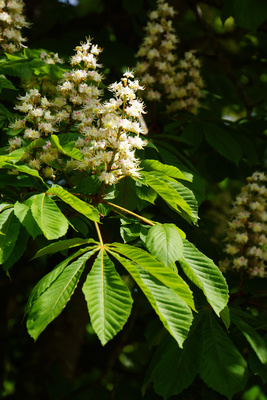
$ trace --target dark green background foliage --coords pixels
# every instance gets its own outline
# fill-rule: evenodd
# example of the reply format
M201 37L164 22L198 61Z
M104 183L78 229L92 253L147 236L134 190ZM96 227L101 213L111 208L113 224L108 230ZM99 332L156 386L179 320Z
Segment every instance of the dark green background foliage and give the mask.
M1 318L0 325L1 395L6 399L140 400L175 399L190 400L217 400L229 398L236 400L267 400L267 322L266 279L256 279L245 282L241 290L236 276L230 274L226 276L230 291L229 314L227 309L216 312L216 290L210 293L209 282L203 288L194 275L191 283L187 277L193 261L197 270L206 267L213 271L213 263L198 252L197 248L217 264L223 254L221 245L227 212L234 197L245 183L245 178L258 169L267 170L266 134L267 130L267 9L266 0L175 0L169 2L178 12L173 22L181 41L178 47L179 56L189 49L197 49L202 65L202 72L205 83L203 106L197 117L181 112L173 118L166 117L161 106L153 110L148 103L146 119L151 143L140 156L144 158L143 167L151 188L136 189L132 181L125 180L118 185L119 194L116 204L130 210L142 210L144 197L149 201L145 216L164 224L166 231L155 232L173 249L172 235L167 235L173 223L185 232L188 242L183 240L184 258L179 257L179 248L166 259L158 250L146 224L140 224L133 218L124 218L119 226L119 219L109 219L102 232L105 243L126 241L138 248L143 245L139 238L148 236L146 247L158 260L171 267L179 259L178 271L193 291L198 313L194 313L194 320L182 350L163 326L142 291L136 288L122 267L130 263L119 244L108 249L118 271L132 288L133 306L131 314L122 331L102 347L90 321L82 288L87 275L83 275L71 300L61 314L48 326L35 343L27 333L25 307L31 291L39 280L67 257L66 249L33 259L37 251L50 244L35 223L30 233L22 226L19 230L14 217L11 240L10 259L3 265L9 276L2 271L0 277L0 296ZM26 33L29 49L44 49L57 53L67 60L77 45L89 36L104 50L100 57L107 84L120 80L123 71L136 65L136 53L143 36L143 28L147 21L147 12L156 6L155 0L80 0L77 6L60 3L55 0L25 0L26 16L33 25ZM150 158L182 169L186 176L194 175L193 182L183 180L182 195L190 205L193 214L189 217L183 209L179 214L167 206L168 202L152 178L156 166L149 163ZM10 81L0 78L0 127L5 128L12 119L13 105L19 92L11 86L19 87L20 78L30 76L39 65L33 55L33 60L21 63L21 68L14 71L11 65L0 65L0 74L4 74ZM19 195L19 189L8 192L13 178L2 173L0 183L1 191L8 196ZM75 217L69 220L85 237L92 232L85 219ZM34 176L24 176L22 187L32 186ZM28 319L28 328L34 338L38 335L31 326L32 321ZM6 135L0 134L1 147L7 144ZM88 273L95 259L95 254L85 268ZM172 190L178 190L176 181ZM154 203L157 192L160 198ZM199 207L197 227L197 202ZM109 212L103 206L102 213Z

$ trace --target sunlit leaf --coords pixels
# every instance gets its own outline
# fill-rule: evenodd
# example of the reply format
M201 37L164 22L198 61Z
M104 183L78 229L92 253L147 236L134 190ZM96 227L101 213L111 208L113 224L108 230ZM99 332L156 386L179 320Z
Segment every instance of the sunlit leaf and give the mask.
M110 340L122 329L130 314L132 305L132 300L131 295L127 286L116 271L113 263L106 254L105 250L101 249L83 286L83 290L87 303L92 325L103 346Z
M185 301L185 303L195 310L194 303L192 293L187 284L183 280L177 273L160 262L151 254L139 248L125 244L114 243L108 247L120 254L129 259L139 266L141 269L146 271L157 280L167 287L168 287Z
M66 266L67 260L62 263L54 270L47 274L37 286L33 290L33 295L30 299L27 310L28 314L27 323L27 328L30 335L32 337L36 340L40 334L46 327L46 326L58 316L69 301L75 290L85 266L86 261L93 255L96 250L95 249L84 254L72 263Z
M66 144L66 145L61 146L59 139L56 135L51 135L51 138L50 138L52 146L56 147L59 151L59 152L72 158L80 161L83 160L83 156L81 152L75 147L75 142L71 142Z
M42 231L32 215L31 207L32 201L31 202L30 199L27 202L28 204L17 202L15 203L14 207L14 211L16 216L24 227L25 227L29 234L35 239L38 235L42 234Z
M69 239L58 241L47 246L38 251L33 258L37 258L43 256L47 254L51 254L75 247L91 243L94 244L101 244L92 239L72 238L73 239Z
M99 221L99 214L96 208L89 204L83 201L77 197L61 187L54 185L47 191L47 194L51 194L55 195L74 209L89 219L95 221Z
M146 241L146 245L151 254L157 257L158 260L172 269L174 263L182 256L183 252L183 244L181 236L179 231L177 227L173 224L157 224L150 228L147 237Z
M185 273L193 283L197 285L202 290L215 312L220 316L220 312L226 307L228 300L228 287L226 281L218 267L214 264L212 260L199 251L196 247L185 239L183 239L184 248L183 255L179 260L180 263Z
M114 252L110 253L122 264L135 281L147 298L153 309L154 309L164 326L175 339L181 348L182 347L193 319L192 312L183 299L179 296L171 289L163 284L150 273L145 270L137 264L125 258L120 256Z
M186 180L190 181L190 179L184 175L182 171L176 167L172 165L164 164L157 160L153 160L145 159L147 160L142 160L141 166L146 170L144 171L157 171L171 177L178 179Z
M63 236L67 232L68 226L68 221L56 204L46 193L42 193L35 196L32 203L31 210L34 218L36 222L42 231L45 237L50 240L58 238Z
M148 172L142 171L142 174L145 178L147 183L169 206L175 210L180 213L185 212L189 217L193 218L192 211L189 205L179 192L170 183L177 184L179 183L172 178L170 178L166 175L159 172Z

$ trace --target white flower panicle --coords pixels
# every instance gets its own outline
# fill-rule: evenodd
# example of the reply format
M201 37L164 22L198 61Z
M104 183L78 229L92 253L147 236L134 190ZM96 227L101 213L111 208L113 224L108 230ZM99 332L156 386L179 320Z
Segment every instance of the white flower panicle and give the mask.
M241 193L236 197L230 218L227 236L225 240L226 244L224 251L228 254L228 258L220 262L220 267L224 272L228 269L241 270L245 270L250 277L265 277L267 272L267 189L266 185L267 181L267 175L261 172L255 172L251 177L247 178L248 184L242 188Z
M45 51L43 51L40 53L40 57L45 63L50 64L58 64L56 63L63 64L64 62L64 60L60 58L59 59L58 53L54 53L52 52L48 53Z
M21 0L6 0L8 1L0 0L0 45L4 52L13 53L20 50L21 47L24 47L23 43L27 40L21 36L21 29L24 27L30 28L30 23L27 22L23 14L24 2Z
M184 54L184 58L178 62L176 53L179 40L172 25L172 19L175 14L174 9L163 0L158 0L156 9L149 14L149 21L145 29L146 34L138 52L137 57L142 60L137 63L136 70L142 84L146 86L145 97L151 101L159 101L168 99L167 112L175 112L178 110L184 110L196 114L200 105L200 99L202 96L203 81L200 75L200 63L195 54L195 51L189 51Z
M63 79L57 86L57 96L51 99L44 96L36 89L30 89L25 96L19 96L20 103L14 108L26 115L22 118L10 125L12 129L21 131L20 136L13 137L9 142L11 152L23 145L23 141L29 142L41 138L47 143L30 154L25 155L24 160L30 167L38 170L42 176L55 179L56 175L63 172L70 175L76 170L95 175L105 184L111 185L115 183L121 178L127 175L137 178L139 174L139 159L135 157L135 149L143 149L147 142L139 136L145 133L139 122L139 118L144 112L144 104L136 96L136 92L143 89L130 71L126 72L120 82L110 85L109 89L113 94L113 98L105 102L101 100L102 90L98 88L103 76L98 71L99 66L97 56L102 51L98 46L92 45L90 37L86 42L77 47L75 55L70 59L73 69L63 74ZM80 156L74 158L68 156L56 146L51 145L51 134L65 136L63 135L71 130L76 132L75 148L79 151Z

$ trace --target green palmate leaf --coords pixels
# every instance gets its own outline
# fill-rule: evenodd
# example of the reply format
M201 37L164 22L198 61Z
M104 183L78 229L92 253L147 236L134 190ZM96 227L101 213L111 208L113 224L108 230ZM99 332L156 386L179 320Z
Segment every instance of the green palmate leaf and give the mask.
M44 75L48 75L50 79L51 77L56 78L57 78L61 79L62 77L63 70L57 65L55 64L45 64L47 65L37 68L34 69L35 74L37 75L41 74L42 76Z
M16 57L12 57L14 56L7 53L6 54L7 58L11 61L7 62L5 61L7 60L1 60L0 65L3 72L8 75L15 76L23 78L28 78L32 76L33 74L33 68L36 68L41 66L44 65L44 61L43 61L39 59L29 59L21 58L25 56Z
M250 367L250 368L254 374L260 376L261 379L264 384L266 384L267 382L267 364L262 364L262 363L254 351L250 351L249 354L248 359L248 363ZM265 335L262 339L264 340L265 344L266 347L267 345L267 335Z
M39 182L38 182L33 178L32 177L21 174L17 175L11 175L6 172L8 171L1 171L0 180L0 188L4 189L9 186L10 187L21 187L19 188L26 187L33 187L37 188L41 190L43 189L43 186L40 186Z
M14 119L14 114L9 111L3 104L0 104L0 115L5 116L0 118L2 119L0 120L4 120L6 119L10 122L12 122Z
M171 336L168 335L163 341L156 351L154 359L152 359L150 368L150 374L148 374L149 381L153 380L153 386L156 393L160 395L165 399L178 394L192 384L199 370L200 354L201 348L199 338L199 323L203 315L201 314L195 317L187 337L184 342L183 349L179 348Z
M144 200L154 204L155 201L157 197L157 193L151 188L144 185L140 186L136 186L136 193L138 197L142 200Z
M132 210L136 209L136 206L138 201L138 197L136 191L136 184L134 180L130 177L127 176L122 179L116 184L116 188L117 194L114 203L116 202L116 204L131 211Z
M30 198L29 200L24 203L22 203L16 202L14 206L14 211L16 216L24 227L25 227L28 233L35 239L37 236L42 234L42 232L35 220L32 214L31 207L32 202Z
M87 237L89 232L89 224L87 223L87 219L83 216L77 215L79 216L70 216L69 221L72 226L82 235L85 237Z
M28 187L36 187L37 190L37 185L38 185L40 189L41 189L37 182L30 177L25 175L9 175L6 171L2 174L0 174L0 188L2 192L8 187L21 187L19 188Z
M174 146L166 141L166 137L162 140L158 140L157 138L157 134L153 139L153 143L157 145L158 150L161 155L162 150L166 152L166 150L179 159L183 164L183 165L191 171L195 171L195 168L191 161L189 161L188 157L187 157ZM183 171L184 175L190 179L191 179L192 175L191 173L188 177L188 174ZM169 163L168 158L166 161ZM179 167L182 171L182 166L181 168Z
M19 233L16 241L14 242L14 246L10 255L7 260L3 263L3 268L6 272L20 259L27 248L28 238L29 240L29 235L26 229L22 226L21 226L19 230Z
M187 187L182 184L178 182L173 181L169 181L171 182L168 182L177 192L184 200L187 204L189 207L190 211L189 213L187 208L186 210L185 208L181 210L181 213L184 219L188 220L188 222L192 222L191 221L195 224L197 224L199 218L198 215L198 203L193 192Z
M146 246L151 254L157 257L157 259L167 266L171 268L176 261L182 257L183 251L183 244L181 236L178 228L173 224L157 224L150 228L147 237L146 242Z
M63 146L60 145L59 138L55 135L51 135L51 138L50 138L52 146L56 147L59 151L59 152L72 158L80 161L83 160L83 156L81 152L75 147L75 142L71 142Z
M267 344L263 338L259 335L255 329L240 318L234 313L231 313L231 318L233 322L243 334L261 362L262 364L266 364L266 368L267 366Z
M223 22L230 16L234 17L235 21L237 25L250 30L255 30L266 20L267 10L267 3L263 0L225 0L224 4L221 17Z
M0 205L0 212L4 211L6 209L14 207L13 206L13 204L7 203L3 203L1 204Z
M28 152L36 148L41 147L45 145L46 145L46 141L44 139L40 138L37 139L33 141L25 148L25 152Z
M203 139L203 132L202 125L198 122L193 121L188 123L187 123L183 130L181 135L179 137L180 141L189 144L187 145L198 147L201 143Z
M169 165L171 165L175 166L179 169L181 170L184 175L188 180L188 182L192 182L193 178L191 171L194 171L194 178L195 176L195 172L194 168L190 170L189 168L184 165L176 155L170 150L168 150L163 147L159 147L160 156L163 161Z
M14 163L20 160L24 154L25 152L25 148L21 148L14 151L8 155L1 155L0 158L0 168L1 168L8 163Z
M179 183L173 179L168 177L160 172L148 172L142 171L142 174L145 178L147 183L170 207L174 209L178 212L182 214L182 211L188 215L193 218L191 209L189 205L178 192L170 183Z
M114 267L114 265L107 255L104 249L101 249L83 286L83 290L87 303L92 325L103 346L110 340L122 329L130 314L132 305L132 300L131 295L127 286L122 280Z
M0 90L2 90L4 88L13 90L17 90L17 88L13 85L11 81L7 79L4 75L1 74L0 77Z
M11 153L7 155L1 156L0 157L0 168L13 168L18 170L18 171L26 173L39 178L40 180L41 178L37 170L32 169L29 167L25 165L16 166L13 164L19 161L20 161L24 154L34 149L35 148L40 147L46 144L45 140L41 138L39 138L30 143L27 147L23 147L15 150Z
M193 283L197 285L204 293L208 301L218 316L228 303L228 288L225 279L217 266L213 262L213 261L202 253L193 245L185 239L183 239L184 250L182 258L178 259L185 273Z
M231 399L234 394L240 391L245 387L247 380L247 364L245 360L231 341L226 333L216 320L212 312L208 311L202 325L202 352L200 368L200 376L207 385L223 395Z
M147 271L153 277L164 285L168 287L185 301L185 303L195 310L194 303L192 293L187 284L183 280L177 273L160 262L151 254L139 248L132 246L118 243L114 243L109 247L132 261L143 270Z
M194 178L192 182L185 182L183 183L185 187L188 187L192 192L197 202L198 206L206 199L206 183L205 179L195 174L194 173Z
M27 308L28 315L27 322L27 328L30 335L32 337L36 340L45 327L59 315L70 299L76 288L85 266L86 261L95 253L96 249L95 249L84 254L75 261L67 266L66 264L70 258L61 263L58 267L43 278L33 291L33 294L29 300Z
M74 195L70 193L66 190L61 187L54 185L47 191L47 194L51 194L55 195L74 209L78 212L85 216L87 218L94 221L99 221L99 213L96 208L89 204L81 200Z
M2 212L0 214L0 229L2 228L4 224L8 219L13 210L13 205L10 206L12 207L3 207L3 211L1 210Z
M0 167L1 168L14 169L18 171L32 176L37 178L44 183L43 179L42 179L37 170L31 168L26 165L19 165L13 164L10 162L4 162Z
M15 165L11 168L15 169L20 172L25 173L29 175L33 176L43 181L41 177L40 176L38 171L29 167L26 165Z
M223 310L220 313L220 317L222 320L227 330L229 329L231 322L229 308L228 306L225 306Z
M91 243L94 244L99 245L101 244L92 239L72 238L73 239L68 239L60 241L58 241L49 245L38 251L35 255L33 259L36 258L43 256L47 254L51 254L53 253L62 251L71 248Z
M163 284L150 273L145 270L136 263L118 255L116 252L110 252L126 269L146 296L149 302L159 317L164 326L175 339L181 348L182 347L193 319L192 312L183 299L179 296L171 289Z
M32 202L31 209L33 216L36 222L42 231L45 237L50 240L59 238L63 236L67 232L68 226L68 221L62 213L56 204L46 193L43 193L35 196Z
M156 160L142 160L141 166L146 170L144 171L156 171L164 174L170 177L177 178L175 179L180 179L189 181L193 180L185 176L181 170L176 167L172 165L162 164L160 161Z
M101 181L95 176L91 176L89 177L82 177L82 180L78 183L76 187L72 189L75 193L79 193L90 194L92 195L98 192L100 188L101 184ZM75 180L73 177L72 180L75 184Z
M237 165L240 160L242 155L242 151L238 143L226 130L221 128L221 127L214 124L206 123L205 126L205 138L212 148L224 157L235 163Z
M92 248L88 248L81 249L76 252L68 257L55 267L52 271L47 274L36 284L29 297L27 303L25 311L28 313L36 300L48 289L64 270L71 261L80 256L93 250Z
M20 231L20 223L14 214L14 209L7 209L1 213L0 218L0 228L2 235L0 235L0 264L3 264L9 257L12 253L18 236Z
M136 239L140 237L142 241L149 228L147 226L143 225L138 221L134 219L129 219L125 218L120 220L121 222L120 232L122 239L123 237L124 242L129 242Z
M259 164L259 155L256 148L256 144L254 140L253 141L254 137L250 137L248 136L252 133L249 131L249 135L246 129L243 129L239 127L238 131L235 131L235 138L238 142L247 161L250 166L255 166L253 165Z

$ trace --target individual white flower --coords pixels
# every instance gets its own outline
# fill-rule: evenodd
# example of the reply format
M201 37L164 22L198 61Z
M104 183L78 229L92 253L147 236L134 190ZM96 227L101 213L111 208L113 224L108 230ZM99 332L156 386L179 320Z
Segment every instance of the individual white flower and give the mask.
M50 178L55 179L56 177L55 172L53 168L48 166L49 167L44 168L42 172L43 172L43 176L46 178Z
M239 252L239 247L235 246L236 245L230 244L228 243L226 246L226 251L225 249L226 253L227 253L231 255L234 255Z
M26 139L34 140L39 138L41 137L41 133L39 131L29 128L27 129L25 129L23 137Z
M13 150L17 148L20 148L22 144L22 141L20 137L14 136L16 137L10 138L8 142L10 147L9 150L9 151Z
M99 180L104 182L109 185L111 185L115 183L116 181L116 177L113 172L106 172L104 171L100 174L99 179Z
M241 233L237 233L235 237L236 242L239 243L243 244L247 243L248 239L248 234L245 232Z
M33 159L29 161L28 164L30 168L34 169L39 170L41 169L41 165L40 160L36 159Z
M139 100L135 100L137 99L130 101L129 105L125 110L128 115L132 117L137 117L137 118L142 114L144 113L144 104Z
M43 114L43 109L41 108L35 108L31 110L30 109L29 115L33 116L34 117L41 117Z
M12 23L12 19L10 15L6 12L1 12L0 15L0 20L7 23L7 24L11 24Z

